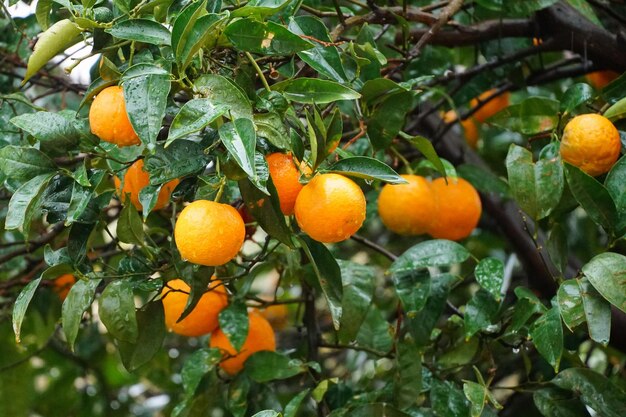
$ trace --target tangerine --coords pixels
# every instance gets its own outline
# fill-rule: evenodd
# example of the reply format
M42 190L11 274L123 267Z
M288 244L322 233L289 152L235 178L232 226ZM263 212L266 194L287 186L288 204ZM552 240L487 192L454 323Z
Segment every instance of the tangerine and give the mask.
M125 174L123 187L121 187L121 180L116 176L113 178L117 192L120 196L123 202L129 194L130 200L137 210L142 211L142 205L139 199L139 194L142 189L149 185L149 174L143 170L144 164L143 159L139 159L130 166ZM168 204L171 193L178 184L180 180L176 179L166 183L162 186L157 198L157 201L153 209L156 210L163 208Z
M133 128L127 113L122 87L118 86L111 86L102 90L94 99L89 112L89 120L91 132L102 140L108 142L118 145L120 147L138 145L141 143L139 138Z
M304 186L299 182L300 172L297 167L296 162L291 154L277 153L272 153L266 157L271 178L274 185L277 191L280 203L281 211L286 215L292 215L294 212L294 208L297 197Z
M491 89L484 92L476 98L471 100L470 103L471 107L475 107L486 100L490 99L476 111L473 116L478 122L483 123L489 118L509 106L510 100L510 93L507 91L492 98L492 96L498 91L495 89Z
M68 294L71 288L75 284L76 280L75 275L69 274L64 274L60 276L53 281L53 290L58 296L63 302Z
M403 235L417 235L426 233L432 221L433 215L436 211L436 203L429 182L423 177L416 175L400 175L409 183L405 184L387 184L383 187L378 200L378 211L382 221L385 226L396 233Z
M448 177L448 182L443 178L438 178L432 181L431 186L436 202L436 209L434 213L433 220L429 227L428 232L433 238L455 240L460 240L470 235L478 223L482 212L482 207L480 197L475 188L468 182L461 178L453 179Z

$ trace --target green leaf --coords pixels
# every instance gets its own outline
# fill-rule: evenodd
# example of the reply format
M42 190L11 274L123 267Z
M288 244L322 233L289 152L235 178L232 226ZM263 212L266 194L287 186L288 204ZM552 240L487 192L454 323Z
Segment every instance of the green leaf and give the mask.
M270 178L267 182L268 195L259 190L249 179L245 179L238 182L239 187L244 201L248 210L256 220L263 230L271 236L289 247L294 247L293 243L291 239L291 230L287 227L284 216L280 209L280 205L275 188Z
M470 405L462 391L456 387L455 383L448 381L442 382L434 378L430 394L430 400L433 409L438 416L455 417L468 417L470 414Z
M400 95L409 91L403 86L387 78L378 78L373 80L369 80L365 82L361 90L363 103L368 107L374 107L384 102L389 98L393 97L395 99L399 99L395 95Z
M276 14L290 4L290 0L251 0L242 7L234 10L231 14L234 17L244 17L253 16L261 18L271 16Z
M483 258L477 265L474 272L477 282L497 300L500 300L501 296L501 290L504 278L504 265L498 258Z
M410 271L406 271L398 273L392 273L391 277L394 284L395 290L399 298L406 313L410 315L415 313L423 309L430 293L431 279L429 272L423 268Z
M29 235L31 221L40 206L40 198L45 188L54 175L53 173L50 173L37 176L20 186L10 199L6 216L4 228L7 230L12 230L21 228L25 237Z
M339 331L339 340L343 343L350 343L355 339L362 324L367 314L375 288L375 270L371 267L347 261L338 260L343 287L341 325Z
M213 48L217 42L223 30L224 25L228 15L220 15L212 13L198 18L193 24L183 45L177 52L176 58L180 65L181 71L188 67L195 55L199 52L201 48L205 47L209 49Z
M283 120L280 115L274 112L268 113L260 113L254 115L254 121L257 131L257 136L267 139L270 143L278 148L287 150L291 149L291 144L289 135L283 123Z
M259 351L250 356L246 361L245 365L246 373L255 381L259 383L266 383L275 380L282 379L286 379L307 371L307 366L301 361L297 359L292 359L285 355L277 352L269 351Z
M415 344L405 339L405 340L397 344L396 369L394 379L394 396L395 403L401 410L405 410L415 404L418 400L423 388L422 379L422 370L421 355L416 355L417 349Z
M402 135L406 140L417 148L433 165L440 174L444 176L446 175L446 171L444 166L441 160L437 154L431 142L426 138L422 136L417 136L409 137Z
M577 397L576 395L568 391L559 389L554 387L547 387L534 392L533 397L534 403L538 410L546 417L589 417L587 410Z
M405 184L408 182L402 178L390 167L386 164L376 159L362 156L356 156L343 159L335 163L325 170L327 172L332 172L364 179L369 180L378 180L392 184Z
M142 219L134 205L132 203L128 202L122 210L117 225L117 236L120 241L127 243L131 243L140 245L143 244L143 239L144 235Z
M10 122L19 128L27 132L41 142L41 146L43 151L49 154L60 154L66 150L73 149L77 144L79 140L79 134L71 122L71 119L64 117L62 114L43 111L41 112L22 114L11 119Z
M103 291L99 299L99 315L100 319L107 329L110 334L115 338L126 342L135 343L138 338L138 325L135 311L134 298L131 283L126 279L111 281Z
M171 45L171 32L161 24L152 20L142 19L130 19L115 23L111 28L104 30L108 33L117 38L156 45Z
M201 348L192 353L186 360L183 366L181 373L183 388L188 395L193 395L203 376L215 368L215 366L222 360L222 354L219 349L215 348L210 349L206 348Z
M463 164L456 167L459 176L467 180L478 189L481 193L492 193L502 197L510 197L510 190L508 184L494 173L476 165Z
M533 157L531 152L517 145L511 144L506 160L509 183L513 195L521 208L533 218L538 220L548 216L560 201L564 185L562 164L560 158L542 159L533 164Z
M255 160L256 134L253 122L246 118L240 118L222 125L219 129L219 135L222 142L232 157L255 185L259 182L255 167ZM263 187L260 191L266 191Z
M568 250L567 235L568 233L561 223L555 223L550 231L546 245L547 250L551 260L560 272L565 271L568 259Z
M411 271L415 269L440 266L444 266L463 262L469 258L470 254L463 246L455 242L447 240L429 240L416 244L403 253L391 266L389 270L390 273L401 273Z
M167 99L171 86L168 73L151 64L141 63L131 67L122 75L122 82L127 113L135 131L143 143L153 147L161 127L167 104Z
M264 23L256 20L244 18L230 23L223 32L236 49L263 55L291 55L304 50L312 48L313 44L280 25L270 21Z
M29 79L48 63L48 61L69 47L79 42L81 31L78 26L68 19L62 19L57 22L40 35L33 52L28 59L27 69L23 80L22 85L26 83Z
M252 417L281 417L281 413L278 412L273 410L264 410L254 414Z
M237 351L239 351L248 337L248 332L249 320L246 305L241 302L234 301L227 307L219 313L219 325L221 330L227 337L233 348Z
M626 96L608 108L603 114L603 116L609 119L614 123L619 120L626 117Z
M305 397L309 394L310 390L309 389L305 389L291 399L284 409L284 417L296 417L299 409Z
M6 177L22 182L27 181L37 176L55 171L56 167L53 161L45 154L37 149L29 147L21 147L10 145L0 149L0 169Z
M488 123L492 124L505 129L521 133L525 135L532 135L553 129L557 126L558 120L558 115L560 103L558 101L545 97L530 97L518 104L509 106L487 120Z
M166 333L163 303L159 301L148 302L149 304L136 312L138 333L136 342L129 342L120 340L118 345L122 362L127 370L133 371L150 361L161 349Z
M563 351L563 331L559 311L557 307L553 307L536 320L530 330L530 334L537 350L553 367L556 373L558 371L560 362Z
M50 25L50 12L52 8L53 2L52 0L41 0L37 2L36 7L35 13L37 22L44 31L48 29Z
M464 317L466 339L468 339L480 330L484 330L491 326L499 307L498 303L490 293L482 289L477 291L467 304Z
M594 222L605 229L609 233L613 230L617 216L615 204L608 191L604 186L595 179L574 166L565 163L565 174L571 191L574 197Z
M616 253L610 252L606 252L593 257L587 264L582 267L582 272L601 295L619 309L626 312L626 256Z
M300 103L317 104L324 104L341 100L354 100L362 97L359 93L334 81L324 80L316 78L305 78L303 77L284 81L273 85L272 89L283 93L286 98L292 101Z
M413 107L413 97L411 93L406 91L401 91L400 93L388 96L383 100L381 104L375 107L366 120L367 130L367 134L371 142L375 149L386 149L404 126L406 117L408 113ZM420 145L425 151L429 152L422 142Z
M183 49L195 24L199 17L207 14L206 7L206 0L201 0L203 1L190 2L177 16L173 23L171 41L172 50L175 57L180 57Z
M80 279L71 288L62 306L62 325L64 333L71 350L74 351L74 344L77 336L84 312L90 307L94 299L96 290L102 279Z
M391 332L390 325L383 316L383 313L374 305L372 305L367 314L365 319L362 324L357 335L357 344L360 346L368 347L377 351L382 354L386 354L391 350L393 343Z
M590 369L582 368L569 368L558 374L552 381L553 384L561 388L575 392L585 405L595 410L598 416L607 417L621 417L626 415L626 393L604 376Z
M234 85L232 81L222 76L214 74L200 76L194 83L194 90L199 94L208 99L215 106L224 106L228 109L226 116L232 120L242 118L253 119L252 105L249 100L239 88Z
M488 396L488 392L487 388L483 385L470 381L465 381L463 387L463 391L466 398L470 401L471 405L471 417L480 417L483 411Z
M420 347L429 345L431 340L431 333L444 310L451 284L454 280L454 276L447 274L443 274L432 277L430 294L425 306L417 314L411 315L407 315L406 321L410 332L416 345Z
M590 99L594 96L594 91L592 87L587 84L583 83L577 83L569 87L563 95L561 99L560 110L561 112L570 113L574 110L579 106L584 103Z
M75 264L80 264L86 256L88 239L95 227L95 223L82 223L76 222L71 225L68 238L67 249L68 255Z
M313 48L298 53L298 57L314 69L320 74L340 83L345 83L349 81L344 69L338 49L333 45L324 45L315 41ZM305 35L326 43L331 44L332 40L329 34L326 26L319 18L312 16L299 16L290 18L289 29L297 35Z
M589 335L591 339L603 345L607 345L610 339L611 327L611 305L596 291L587 278L577 279L583 303L585 318L586 318Z
M561 316L566 326L572 331L585 321L585 312L583 306L583 301L578 284L576 280L565 280L560 286L557 293L557 300Z
M618 223L616 228L620 234L626 233L626 187L623 186L626 182L626 157L621 157L616 163L608 174L604 185L614 201L616 207L618 218Z
M202 297L208 290L214 271L214 267L206 268L204 274L198 276L190 275L184 275L183 278L190 288L191 289L184 309L177 321L178 323L185 319L195 308Z
M599 19L594 9L587 0L566 0L569 4L580 12L584 16L589 20L601 28L604 27L602 23Z
M16 343L21 343L21 329L26 311L42 278L40 277L29 282L21 291L17 297L13 306L12 320L13 330L15 334Z
M153 154L144 159L144 170L149 173L150 181L150 185L159 185L175 179L179 179L203 171L206 166L209 162L211 157L204 153L204 148L201 144L187 140L177 140L166 148L157 146Z
M302 248L311 262L316 275L325 298L328 303L334 327L337 331L340 327L342 312L342 304L343 290L341 272L340 268L331 252L327 249L325 245L306 236L301 236L300 240L302 244Z

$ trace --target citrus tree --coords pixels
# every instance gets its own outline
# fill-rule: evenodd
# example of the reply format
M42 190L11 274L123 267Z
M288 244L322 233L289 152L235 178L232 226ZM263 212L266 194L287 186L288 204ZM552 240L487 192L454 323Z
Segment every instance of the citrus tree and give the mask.
M223 1L219 0L38 0L24 17L12 17L15 0L2 3L0 42L0 168L1 172L0 297L0 416L320 416L467 417L471 416L622 417L626 414L624 367L626 360L626 157L622 157L626 110L626 4L612 0L448 0L444 1L278 0ZM88 86L65 75L95 57Z

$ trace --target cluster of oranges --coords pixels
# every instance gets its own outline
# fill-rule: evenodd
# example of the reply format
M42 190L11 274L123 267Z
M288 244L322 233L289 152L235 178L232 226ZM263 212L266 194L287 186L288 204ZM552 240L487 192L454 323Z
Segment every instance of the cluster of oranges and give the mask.
M243 367L246 360L254 353L260 351L275 351L276 344L274 331L266 318L258 311L254 310L248 313L248 334L243 344L239 350L235 349L226 335L219 327L219 313L228 306L228 297L221 281L216 279L212 280L207 291L203 294L195 307L183 320L178 321L188 302L190 288L182 279L176 279L167 282L162 291L162 301L164 309L166 326L175 333L192 337L211 334L209 344L211 348L217 348L225 355L219 366L230 375L238 373Z
M478 193L470 183L461 178L437 178L432 181L417 175L401 175L408 182L404 184L388 184L383 187L378 200L378 210L380 218L385 226L396 233L404 235L419 235L427 233L434 238L454 240L459 240L469 236L477 225L481 215L482 209L481 201Z

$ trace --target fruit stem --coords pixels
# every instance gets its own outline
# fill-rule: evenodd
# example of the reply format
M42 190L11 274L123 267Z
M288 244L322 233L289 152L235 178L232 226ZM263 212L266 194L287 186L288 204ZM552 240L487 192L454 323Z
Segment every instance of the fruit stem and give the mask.
M245 54L248 59L255 69L264 86L265 89L270 93L271 89L263 73L263 72L256 61L249 52L246 51Z
M393 146L391 146L390 149L395 156L403 163L408 173L408 174L413 175L414 173L413 169L411 168L410 164L406 158Z

